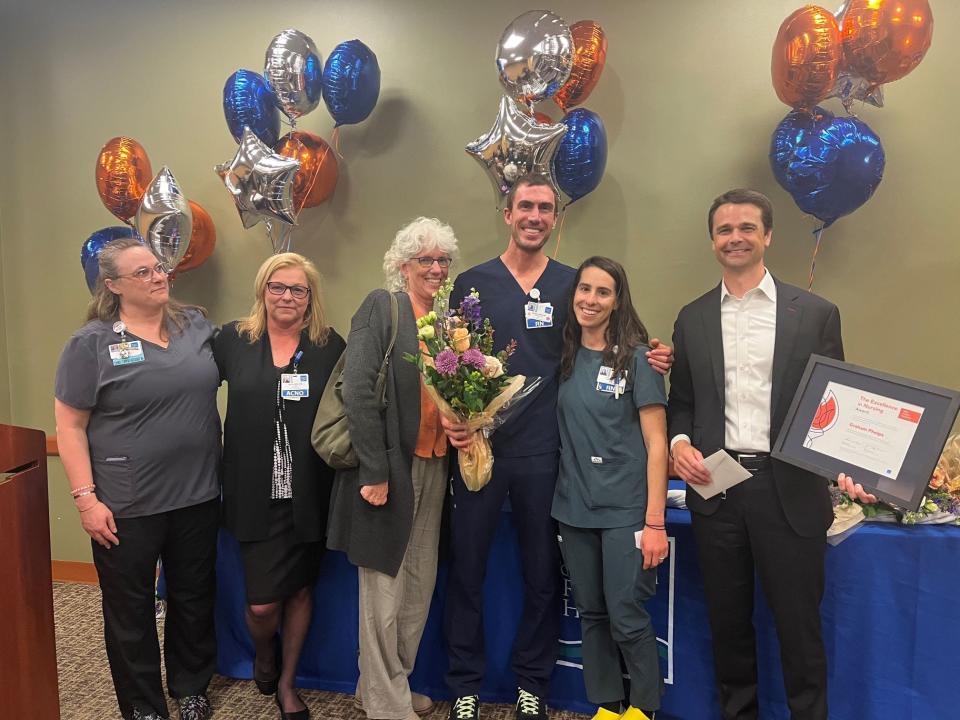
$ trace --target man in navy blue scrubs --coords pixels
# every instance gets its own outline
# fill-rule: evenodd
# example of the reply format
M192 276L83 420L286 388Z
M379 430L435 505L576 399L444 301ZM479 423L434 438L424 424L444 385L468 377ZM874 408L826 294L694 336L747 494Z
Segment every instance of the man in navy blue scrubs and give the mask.
M575 270L548 258L543 250L556 221L559 199L547 179L533 175L520 178L507 196L503 216L511 231L506 252L457 276L450 302L453 307L472 289L478 290L484 315L495 327L495 350L500 350L513 338L519 343L509 365L509 373L542 377L541 386L525 405L491 436L495 461L491 481L477 493L467 490L457 470L454 474L451 526L451 559L446 601L445 627L449 651L448 685L454 698L450 720L476 720L479 716L479 692L485 668L482 590L488 555L501 510L508 495L518 535L524 592L523 611L513 648L512 667L518 681L517 720L537 720L547 718L544 700L557 656L560 624L560 564L556 525L550 513L558 471L559 437L556 408L562 337ZM663 345L651 353L651 364L663 373L670 367L672 349ZM463 425L443 423L453 446L464 447L470 438Z

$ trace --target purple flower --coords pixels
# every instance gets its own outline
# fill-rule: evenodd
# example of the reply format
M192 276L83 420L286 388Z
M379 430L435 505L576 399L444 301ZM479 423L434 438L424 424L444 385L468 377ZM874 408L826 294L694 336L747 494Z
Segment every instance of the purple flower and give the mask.
M464 352L461 359L462 359L463 364L471 366L478 370L482 370L485 366L486 360L481 350L477 348L471 348Z
M435 368L440 374L449 376L456 374L459 363L459 358L455 351L447 347L434 358L434 364Z
M478 298L472 295L467 295L462 300L460 306L460 311L464 321L470 324L476 331L482 326L482 320L481 313L482 309Z

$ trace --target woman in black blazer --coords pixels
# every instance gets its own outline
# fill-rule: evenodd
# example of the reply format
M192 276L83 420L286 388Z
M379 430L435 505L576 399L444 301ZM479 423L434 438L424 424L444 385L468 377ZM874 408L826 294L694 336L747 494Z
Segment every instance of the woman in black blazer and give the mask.
M271 257L260 267L255 280L255 301L249 317L225 325L215 342L215 356L222 380L228 382L228 404L225 425L222 475L224 524L239 541L246 576L247 622L256 650L254 678L262 694L275 694L282 719L307 720L309 712L293 686L300 654L309 626L312 608L311 590L316 580L323 545L333 472L314 452L309 437L322 390L345 345L344 340L326 324L319 289L319 275L313 263L297 253L283 253ZM278 653L276 635L282 618L282 630Z

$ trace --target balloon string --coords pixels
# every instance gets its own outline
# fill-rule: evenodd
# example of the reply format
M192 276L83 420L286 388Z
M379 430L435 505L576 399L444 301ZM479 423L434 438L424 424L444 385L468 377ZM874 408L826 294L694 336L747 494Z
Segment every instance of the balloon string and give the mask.
M335 127L332 133L331 137L332 143L334 150L339 158L342 160L345 159L340 151L340 127Z
M816 244L812 255L808 281L808 291L812 289L814 281L816 261L817 256L820 246L822 234L825 228L824 224L812 232L816 238Z
M561 211L559 225L557 229L557 237L554 255L553 258L556 261L559 255L560 244L565 217L566 211L566 207Z

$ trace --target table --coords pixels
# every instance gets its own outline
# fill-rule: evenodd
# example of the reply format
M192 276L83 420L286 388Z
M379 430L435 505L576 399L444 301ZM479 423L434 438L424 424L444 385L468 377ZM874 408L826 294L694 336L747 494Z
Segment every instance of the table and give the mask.
M830 671L830 719L859 720L886 717L921 720L957 717L960 695L960 528L939 526L898 526L874 523L864 525L840 545L827 549L827 581L822 613ZM660 717L705 720L718 717L709 633L688 512L671 508L666 515L672 550L670 560L661 567L657 597L648 605L658 632L661 659L667 684ZM299 686L353 693L357 678L357 574L342 553L327 552L315 590L314 617L297 676ZM516 687L509 665L509 650L520 613L520 570L510 512L503 512L494 542L484 591L488 665L481 700L514 703ZM217 623L219 673L236 678L252 678L253 647L244 623L243 571L236 541L224 530L219 537ZM595 708L586 702L580 668L579 623L566 580L560 658L553 677L548 705L592 714ZM411 687L435 698L448 697L443 679L447 664L441 629L446 569L442 566ZM761 596L754 610L758 633L761 718L788 719L780 671L779 652L771 616Z

